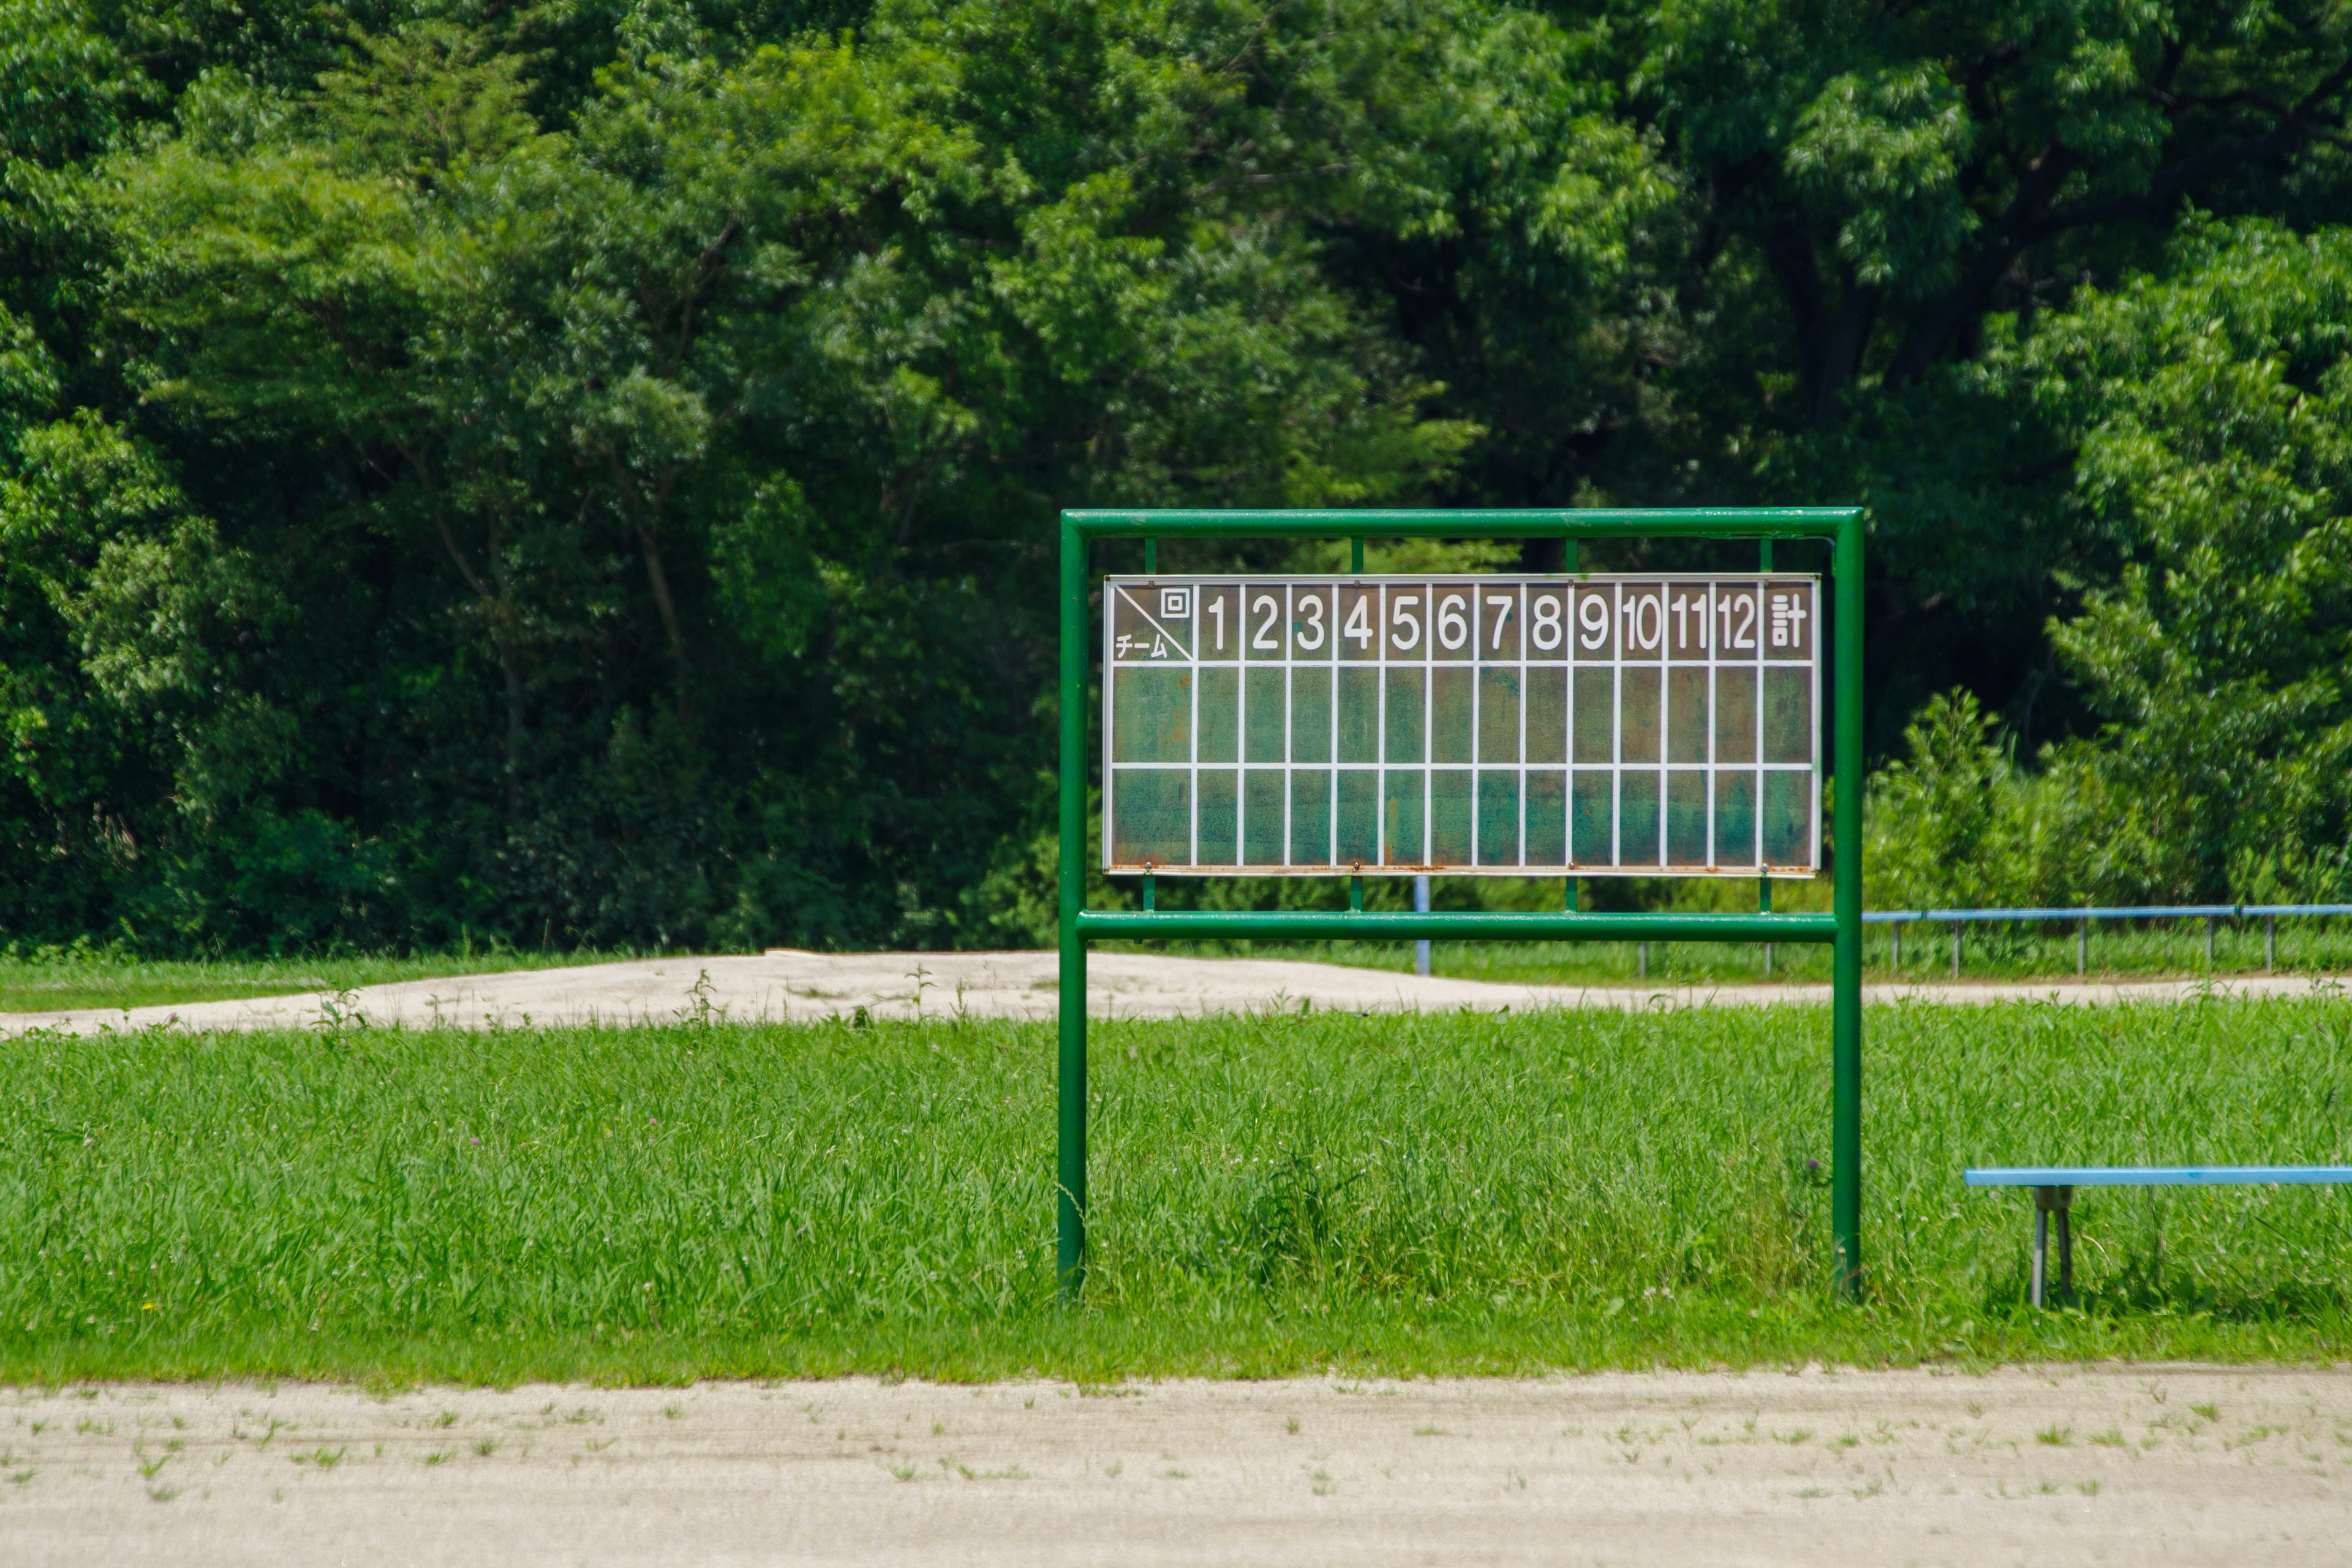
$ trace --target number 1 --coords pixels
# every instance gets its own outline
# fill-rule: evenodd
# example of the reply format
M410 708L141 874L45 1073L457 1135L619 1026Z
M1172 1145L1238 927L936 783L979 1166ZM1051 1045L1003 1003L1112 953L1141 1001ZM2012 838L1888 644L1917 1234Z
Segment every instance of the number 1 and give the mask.
M1215 622L1215 649L1221 652L1223 646L1225 603L1221 594L1212 596L1208 608Z

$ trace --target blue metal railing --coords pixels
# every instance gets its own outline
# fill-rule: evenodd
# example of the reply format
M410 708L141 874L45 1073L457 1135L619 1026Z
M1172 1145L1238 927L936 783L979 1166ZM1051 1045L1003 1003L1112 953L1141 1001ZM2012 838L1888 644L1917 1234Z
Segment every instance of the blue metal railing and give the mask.
M2352 916L2352 904L2268 905L2246 904L2215 904L2211 905L1895 910L1866 911L1862 918L1865 923L1952 923L1998 921L2070 921L2202 917L2210 919L2293 916Z
M2089 923L2095 921L2197 918L2205 920L2205 956L2210 965L2215 955L2215 933L2219 921L2260 918L2264 921L2265 971L2276 970L2276 921L2280 918L2352 916L2352 904L2241 904L1864 911L1864 923L1893 926L1895 965L1900 967L1902 927L1916 923L1949 925L1952 976L1959 977L1961 962L1961 930L1964 924L1989 922L2071 921L2076 924L2078 976L2087 973Z

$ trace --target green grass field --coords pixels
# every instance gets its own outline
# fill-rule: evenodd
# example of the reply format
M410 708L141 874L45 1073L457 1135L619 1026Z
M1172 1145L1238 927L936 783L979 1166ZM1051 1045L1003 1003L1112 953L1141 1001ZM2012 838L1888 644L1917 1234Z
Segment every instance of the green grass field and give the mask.
M2352 1194L2331 1188L2082 1194L2077 1301L2045 1315L2022 1307L2030 1201L1959 1185L1976 1163L2345 1161L2352 1152L2352 1004L2314 1000L2088 1010L2037 1005L1873 1008L1867 1035L1867 1306L1833 1303L1827 1237L1827 1016L1819 1008L1364 1018L1318 1015L1099 1026L1095 1034L1094 1264L1083 1310L1056 1306L1052 1277L1052 1039L1046 1027L992 1024L553 1031L29 1037L4 1044L12 1092L0 1102L0 1381L233 1374L506 1380L880 1372L943 1376L1523 1371L1544 1367L2109 1356L2303 1359L2344 1353L2352 1270Z

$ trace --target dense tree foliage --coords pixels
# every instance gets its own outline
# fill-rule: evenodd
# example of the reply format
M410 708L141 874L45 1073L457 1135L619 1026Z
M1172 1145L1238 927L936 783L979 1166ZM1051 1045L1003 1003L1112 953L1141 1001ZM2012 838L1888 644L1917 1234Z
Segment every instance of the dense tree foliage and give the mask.
M2011 728L2003 754L1977 711L1938 708L1880 803L1882 828L1934 818L1953 789L2009 794L1969 831L2005 877L2124 896L2330 885L2346 875L2347 747L2342 196L2352 28L2333 7L1668 0L1652 6L1181 0L336 5L0 0L0 941L96 933L153 948L431 942L956 943L1033 938L1050 738L1050 520L1061 505L1863 501L1874 509L1873 742L1889 748L1920 700L1959 681Z

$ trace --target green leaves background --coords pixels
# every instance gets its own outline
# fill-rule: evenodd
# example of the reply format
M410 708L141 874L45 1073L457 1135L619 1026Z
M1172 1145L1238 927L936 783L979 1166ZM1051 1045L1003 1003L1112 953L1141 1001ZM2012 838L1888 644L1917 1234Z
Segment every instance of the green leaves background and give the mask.
M100 933L154 951L432 944L946 944L1036 941L1051 728L1050 521L1060 506L1862 502L1873 508L1872 747L1907 760L1877 797L1885 862L2109 898L2326 891L2346 875L2340 139L2352 41L2330 7L1393 3L469 4L142 7L0 3L0 940ZM2000 811L1929 811L1936 790L2000 774ZM1957 683L1979 707L1940 706L1905 741L1913 710ZM1191 564L1284 563L1257 546ZM1659 552L1587 565L1699 565Z

